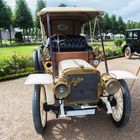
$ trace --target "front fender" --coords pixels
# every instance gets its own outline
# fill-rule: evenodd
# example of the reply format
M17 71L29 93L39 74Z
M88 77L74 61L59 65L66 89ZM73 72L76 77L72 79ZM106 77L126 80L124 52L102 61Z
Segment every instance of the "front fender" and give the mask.
M25 85L34 85L38 84L49 85L53 83L52 75L46 74L30 74L27 78L25 82Z
M120 79L137 79L137 77L133 74L127 71L121 70L111 70L113 71L109 71L109 75L110 74L115 78L119 80Z
M46 88L44 89L46 90L47 102L48 105L53 105L55 102L54 94L53 89L53 82L52 75L46 74L30 74L27 78L25 82L25 85L36 85L41 84L45 85Z

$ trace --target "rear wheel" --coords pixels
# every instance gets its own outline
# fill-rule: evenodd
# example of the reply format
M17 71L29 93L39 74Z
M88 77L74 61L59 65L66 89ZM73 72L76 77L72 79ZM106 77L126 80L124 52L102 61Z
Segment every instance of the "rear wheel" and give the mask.
M44 105L46 102L46 96L45 87L42 85L35 85L34 88L34 92L32 101L32 105L33 121L35 129L38 134L43 134L47 125L47 113L44 109Z
M130 47L126 47L125 50L125 57L128 59L130 59L132 56L131 48Z
M112 112L111 117L113 122L116 127L122 127L126 126L127 122L128 123L130 115L131 109L131 99L129 90L127 85L125 81L123 80L119 80L121 87L119 91L115 94L111 102L112 110Z
M44 72L44 67L42 63L42 48L40 47L37 51L38 57L38 61L40 72Z
M40 71L39 66L38 59L38 55L37 50L34 50L33 53L33 64L36 71L39 72Z

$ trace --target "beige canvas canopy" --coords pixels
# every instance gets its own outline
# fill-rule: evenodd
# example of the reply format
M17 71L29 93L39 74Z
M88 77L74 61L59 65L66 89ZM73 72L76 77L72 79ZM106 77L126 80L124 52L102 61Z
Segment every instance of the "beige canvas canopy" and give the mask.
M47 32L47 28L46 30L47 24L46 20L47 18L47 14L49 14L51 23L51 30L52 34L60 33L65 34L78 34L82 31L81 30L82 25L89 21L93 19L98 15L98 16L102 16L104 13L103 11L94 9L93 8L77 7L49 7L42 9L38 14L40 17L42 22L45 27L46 32ZM63 28L62 30L60 29L59 31L58 27L62 27L63 24ZM65 28L64 26L65 24Z

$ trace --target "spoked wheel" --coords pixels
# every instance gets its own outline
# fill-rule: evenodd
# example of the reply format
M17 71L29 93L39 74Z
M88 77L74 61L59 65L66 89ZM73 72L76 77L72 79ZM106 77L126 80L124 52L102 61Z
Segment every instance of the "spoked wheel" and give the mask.
M130 47L126 47L125 50L125 57L128 59L130 59L132 56L131 48Z
M111 102L112 110L111 119L112 117L113 122L116 127L122 127L126 126L127 122L128 123L130 115L131 109L131 99L129 90L127 85L125 81L123 80L118 81L120 82L121 87L119 91L115 94Z
M38 134L43 134L47 125L47 113L44 109L44 105L46 102L46 96L45 87L42 85L35 85L34 87L34 91L32 103L32 107L33 119L35 129Z

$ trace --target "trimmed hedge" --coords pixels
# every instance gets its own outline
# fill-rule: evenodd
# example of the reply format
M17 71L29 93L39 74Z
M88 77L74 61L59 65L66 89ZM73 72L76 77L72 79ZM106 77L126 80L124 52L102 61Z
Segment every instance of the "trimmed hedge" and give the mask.
M32 72L28 72L22 73L17 74L7 75L3 77L0 77L0 81L12 80L18 78L28 76L30 74L34 73L34 69Z

